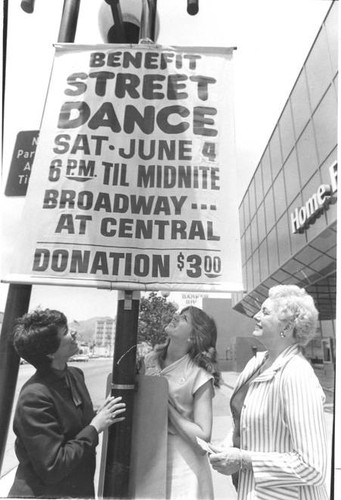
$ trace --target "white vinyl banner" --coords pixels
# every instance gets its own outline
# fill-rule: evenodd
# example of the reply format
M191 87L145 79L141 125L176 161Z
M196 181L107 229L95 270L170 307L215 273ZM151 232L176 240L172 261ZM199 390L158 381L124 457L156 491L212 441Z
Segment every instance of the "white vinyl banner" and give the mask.
M6 281L12 282L80 285L125 289L148 290L158 289L224 291L242 290L241 264L237 199L232 82L232 48L165 47L149 45L57 45L54 64L36 153L28 190L20 241L15 251L13 268Z

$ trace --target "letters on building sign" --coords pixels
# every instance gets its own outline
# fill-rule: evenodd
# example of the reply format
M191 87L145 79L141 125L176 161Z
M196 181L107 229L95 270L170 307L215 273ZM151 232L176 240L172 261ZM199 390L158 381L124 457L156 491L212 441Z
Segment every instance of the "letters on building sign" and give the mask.
M290 217L291 221L291 228L293 233L301 233L318 218L321 213L328 208L333 199L333 195L337 190L337 162L334 162L329 168L330 184L323 184L319 186L317 190L307 201L304 205L299 208L295 208L294 212L292 212Z

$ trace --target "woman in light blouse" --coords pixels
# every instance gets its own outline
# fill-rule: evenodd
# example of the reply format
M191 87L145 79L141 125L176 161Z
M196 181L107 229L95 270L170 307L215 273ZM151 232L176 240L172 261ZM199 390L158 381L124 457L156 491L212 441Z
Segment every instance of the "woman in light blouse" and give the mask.
M299 500L328 500L325 482L327 461L326 430L323 406L325 397L319 382L310 364L304 356L302 348L316 335L318 314L312 298L305 290L294 285L280 285L269 289L269 297L255 316L256 325L253 334L259 338L267 350L259 353L249 361L237 381L230 403L234 424L230 443L223 442L223 449L211 454L210 461L213 468L222 474L231 475L238 492L238 500Z
M146 375L166 377L168 384L168 424L167 457L166 499L213 500L213 485L209 461L197 442L197 437L209 442L211 436L213 419L212 402L214 394L214 386L219 387L220 381L220 373L217 367L215 346L217 335L215 321L202 310L196 307L191 306L182 310L180 314L176 314L165 329L167 336L167 342L147 355L144 361Z

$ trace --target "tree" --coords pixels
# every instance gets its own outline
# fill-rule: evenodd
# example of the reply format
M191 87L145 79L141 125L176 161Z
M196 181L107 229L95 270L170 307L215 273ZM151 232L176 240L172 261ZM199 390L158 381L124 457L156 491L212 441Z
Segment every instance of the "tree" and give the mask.
M158 296L156 292L151 292L147 298L143 297L140 301L139 321L138 332L138 342L148 342L153 347L157 344L164 342L166 338L166 335L164 331L165 326L170 322L174 314L178 310L178 305L167 301L166 297Z

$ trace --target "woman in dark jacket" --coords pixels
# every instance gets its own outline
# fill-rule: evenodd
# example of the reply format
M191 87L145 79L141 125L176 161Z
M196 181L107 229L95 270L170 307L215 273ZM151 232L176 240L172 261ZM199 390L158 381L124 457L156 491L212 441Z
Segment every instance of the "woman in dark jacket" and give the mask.
M9 497L61 498L65 497L82 498L95 498L94 477L96 462L96 454L95 449L98 443L98 434L111 425L124 419L121 415L125 410L125 404L118 398L109 397L96 415L84 379L83 373L79 368L66 366L68 359L77 352L78 347L73 334L68 330L67 320L64 314L58 311L46 309L32 312L19 319L14 330L13 342L16 350L21 357L36 367L37 371L24 385L20 393L15 413L13 426L16 437L15 449L19 464Z

